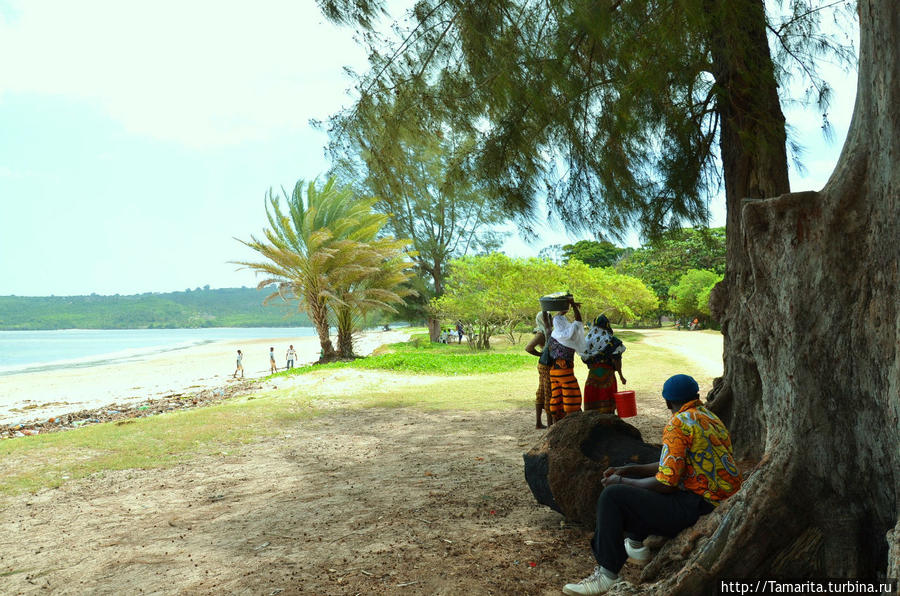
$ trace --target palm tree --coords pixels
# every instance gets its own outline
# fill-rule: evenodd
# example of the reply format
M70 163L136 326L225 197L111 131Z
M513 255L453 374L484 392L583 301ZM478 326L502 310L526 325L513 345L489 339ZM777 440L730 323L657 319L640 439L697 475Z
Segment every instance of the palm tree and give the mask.
M409 242L388 237L359 242L355 250L353 267L341 269L341 279L335 282L335 291L329 303L333 312L338 332L338 352L342 358L353 358L353 333L367 313L376 309L398 312L393 305L403 303L406 297L417 293L405 283L411 278L413 263L402 253Z
M395 276L386 275L382 270L388 263L392 263L405 244L390 238L374 240L384 223L384 216L377 216L371 213L372 200L358 200L349 189L340 187L333 176L318 190L314 181L306 185L306 201L303 196L304 180L298 180L290 196L282 189L287 205L287 212L282 211L280 196L268 190L266 210L270 227L264 230L264 240L251 236L251 241L238 240L267 259L262 262L236 262L269 276L258 284L260 288L275 284L278 290L266 298L266 302L276 298L285 300L298 299L299 308L305 308L317 331L322 351L320 361L333 360L336 356L329 332L329 306L350 309L350 334L353 311L376 304L385 307L402 300L403 293L392 292L386 284L403 276L403 270L392 265ZM352 355L352 338L347 346L341 344L342 335L339 331L339 345L342 355ZM336 315L339 329L347 314Z

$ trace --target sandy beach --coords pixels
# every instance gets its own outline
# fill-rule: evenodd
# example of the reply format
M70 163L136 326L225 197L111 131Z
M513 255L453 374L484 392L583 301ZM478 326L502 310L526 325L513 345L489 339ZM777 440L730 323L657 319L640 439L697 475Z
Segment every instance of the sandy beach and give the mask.
M290 343L298 354L297 366L317 361L320 350L317 336L293 339L285 338L224 341L172 351L127 362L17 374L0 377L0 424L10 424L42 419L79 410L102 407L113 403L128 404L176 393L187 393L226 385L233 382L236 350L241 349L244 354L245 378L260 378L269 374L268 350L275 346L276 361L280 371L285 365L284 355ZM404 330L394 331L368 331L360 334L355 344L356 353L367 356L381 344L403 341L409 336Z

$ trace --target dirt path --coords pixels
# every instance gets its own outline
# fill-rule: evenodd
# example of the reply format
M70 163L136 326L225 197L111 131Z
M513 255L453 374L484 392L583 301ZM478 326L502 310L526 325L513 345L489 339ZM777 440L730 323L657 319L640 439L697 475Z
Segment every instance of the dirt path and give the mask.
M647 329L643 330L629 330L643 335L645 344L675 352L695 363L712 377L722 376L723 368L722 352L723 348L723 338L721 334L717 334L696 331L661 329ZM715 353L718 357L708 356Z
M299 424L286 434L233 452L162 470L114 472L0 503L0 573L4 593L117 594L125 593L178 594L558 594L562 584L584 576L592 567L585 529L564 524L561 516L535 503L523 479L521 454L537 442L542 432L529 427L529 411L479 414L370 409L336 412Z

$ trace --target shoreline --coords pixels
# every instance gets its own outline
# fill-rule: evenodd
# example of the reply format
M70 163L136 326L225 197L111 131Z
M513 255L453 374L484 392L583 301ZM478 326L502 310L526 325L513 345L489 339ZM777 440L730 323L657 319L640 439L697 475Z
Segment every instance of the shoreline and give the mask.
M260 338L292 340L301 338L318 337L312 327L255 328L224 328L145 329L75 329L32 331L0 331L0 351L7 351L0 360L0 376L5 376L68 368L96 366L106 364L116 364L154 357L167 351L178 351L216 342L254 340ZM48 359L42 350L35 354L34 345L45 346L49 354L56 356ZM18 355L20 341L25 344L25 358Z
M124 411L143 403L174 396L201 394L221 388L221 394L230 394L232 387L268 376L268 347L275 347L277 370L285 370L284 355L290 343L298 354L294 367L313 363L318 359L320 348L318 337L280 338L245 340L224 340L156 354L124 362L14 374L0 377L0 425L9 427L19 425L32 426L45 424L50 419L85 411L109 409ZM382 344L406 341L409 332L399 330L375 331L370 330L359 334L355 343L356 352L363 357ZM236 349L244 352L245 379L233 379Z

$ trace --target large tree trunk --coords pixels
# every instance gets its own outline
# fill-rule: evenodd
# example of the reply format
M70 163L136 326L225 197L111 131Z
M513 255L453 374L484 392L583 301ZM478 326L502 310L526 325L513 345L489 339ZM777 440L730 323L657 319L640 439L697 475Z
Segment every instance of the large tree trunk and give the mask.
M428 330L429 334L429 338L431 342L438 342L441 332L441 327L440 320L432 317L427 317L426 323Z
M712 28L710 39L714 62L716 83L720 90L717 99L721 130L720 143L726 199L726 273L711 299L714 318L721 324L724 337L724 377L715 384L711 397L713 408L731 430L738 457L757 457L761 454L766 434L765 422L759 410L761 390L758 368L749 340L751 311L756 310L745 291L750 281L749 259L742 244L742 226L741 203L743 199L771 197L789 192L785 121L781 108L766 33L766 20L763 0L708 0Z
M307 296L306 299L308 313L317 331L320 343L321 351L319 362L328 362L335 359L335 353L333 345L330 339L327 305L316 296Z
M759 401L754 419L765 423L763 459L741 490L688 534L701 545L675 575L662 573L665 561L646 572L645 581L665 578L649 588L652 593L671 595L713 593L720 577L895 578L900 574L900 525L897 506L900 495L900 245L900 116L895 106L900 99L900 14L894 0L860 0L860 61L857 99L851 127L839 163L822 191L796 193L763 200L747 200L743 206L741 236L748 266L736 289L746 305L741 313L728 312L730 320L746 319L747 367L759 370ZM733 393L734 425L740 426L745 394ZM672 560L675 553L667 545L658 556Z
M435 261L431 269L431 273L433 279L435 296L438 297L442 296L444 292L443 287L443 263L440 261Z
M442 265L441 261L437 261L430 266L428 271L432 278L434 286L435 297L439 297L443 295L443 278ZM441 332L440 320L432 318L428 318L427 323L429 334L430 342L438 342Z
M340 358L349 359L356 357L353 351L353 310L347 306L339 306L334 309L338 335L337 340L338 345L337 350Z

